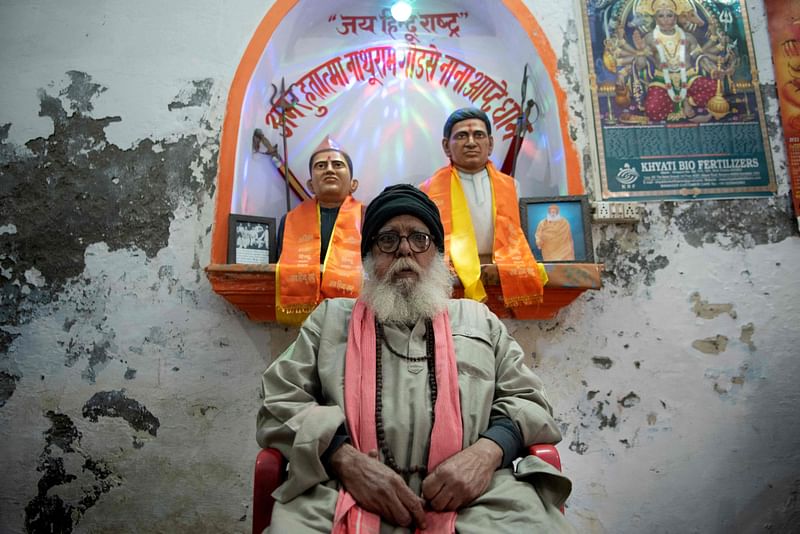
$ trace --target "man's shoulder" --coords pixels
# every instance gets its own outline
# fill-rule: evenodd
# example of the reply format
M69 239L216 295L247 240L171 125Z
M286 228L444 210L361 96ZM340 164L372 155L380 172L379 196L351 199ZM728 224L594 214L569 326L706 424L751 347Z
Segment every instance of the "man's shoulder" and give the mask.
M351 298L338 297L323 300L311 313L303 323L303 327L319 333L330 328L335 324L334 328L340 328L349 321L355 301L355 299Z
M463 299L450 299L448 302L448 313L450 317L451 323L471 323L486 322L486 320L496 316L485 304L471 299L461 298Z
M339 297L334 298L329 298L324 300L318 307L318 309L324 305L324 309L323 313L345 314L350 315L355 304L356 298Z

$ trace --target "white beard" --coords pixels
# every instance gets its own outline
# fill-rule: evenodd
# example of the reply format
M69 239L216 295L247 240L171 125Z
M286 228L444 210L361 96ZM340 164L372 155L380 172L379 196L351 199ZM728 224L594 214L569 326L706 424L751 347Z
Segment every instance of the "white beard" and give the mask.
M547 220L550 222L554 222L562 219L562 217L560 214L552 215L548 214L547 216Z
M373 311L379 322L395 322L414 325L420 319L433 317L445 309L452 292L453 278L443 259L443 255L439 253L425 273L417 262L407 257L397 258L382 279L378 279L375 272L375 263L371 254L363 259L364 277L360 297ZM414 269L420 275L418 280L404 279L392 281L393 274L401 269Z

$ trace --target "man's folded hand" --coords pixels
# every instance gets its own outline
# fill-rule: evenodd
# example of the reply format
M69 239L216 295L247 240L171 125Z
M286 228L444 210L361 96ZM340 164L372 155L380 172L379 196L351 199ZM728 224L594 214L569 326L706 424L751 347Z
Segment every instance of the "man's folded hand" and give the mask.
M331 467L345 488L363 509L379 514L382 518L396 525L407 527L413 524L422 529L426 527L422 499L418 498L398 474L378 460L378 451L372 451L368 454L364 454L348 444L344 444L331 455Z

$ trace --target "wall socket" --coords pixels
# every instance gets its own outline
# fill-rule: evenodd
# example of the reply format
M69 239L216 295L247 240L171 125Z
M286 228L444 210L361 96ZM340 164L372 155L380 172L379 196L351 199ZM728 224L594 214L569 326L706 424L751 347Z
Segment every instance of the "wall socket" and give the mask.
M639 203L633 202L616 202L602 201L594 203L594 212L593 221L598 222L629 223L638 222L641 218L642 207Z

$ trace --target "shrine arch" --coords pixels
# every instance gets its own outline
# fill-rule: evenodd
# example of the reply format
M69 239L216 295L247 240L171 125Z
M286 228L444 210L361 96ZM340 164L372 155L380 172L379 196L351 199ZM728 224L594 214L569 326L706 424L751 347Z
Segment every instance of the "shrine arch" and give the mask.
M475 0L417 0L418 16L415 33L398 26L394 32L375 1L355 0L324 4L310 0L276 0L259 24L242 57L231 84L221 136L211 256L211 264L226 264L229 213L279 217L286 211L285 182L273 158L253 151L253 134L258 128L282 155L273 88L283 78L302 107L293 110L287 146L289 168L297 178L291 197L292 207L298 203L308 174L307 161L312 150L327 133L339 141L354 160L354 176L362 182L356 196L366 203L386 185L402 182L419 183L446 162L440 146L441 128L447 115L456 107L473 106L484 108L494 121L495 150L491 158L499 168L509 150L515 117L509 122L513 110L519 116L523 67L527 63L531 75L526 97L537 100L538 115L516 161L521 196L575 195L584 193L578 154L569 136L566 95L556 80L558 60L536 19L521 0L503 0L498 4ZM493 89L479 95L482 85ZM373 71L362 69L372 61ZM383 58L377 69L373 60Z

